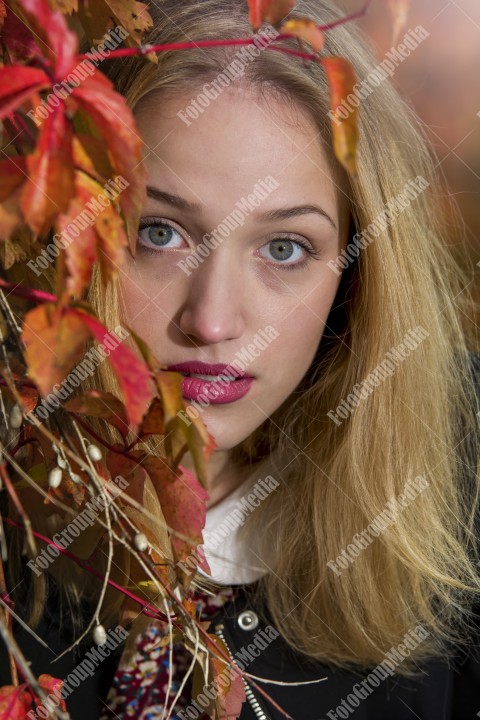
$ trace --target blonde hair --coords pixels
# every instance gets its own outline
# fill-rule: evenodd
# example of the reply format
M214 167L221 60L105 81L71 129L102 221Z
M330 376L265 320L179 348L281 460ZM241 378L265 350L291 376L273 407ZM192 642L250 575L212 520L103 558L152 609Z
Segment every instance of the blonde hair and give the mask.
M476 410L469 365L469 349L461 318L468 302L468 279L446 248L439 197L441 189L431 150L415 116L388 79L381 83L361 104L359 112L358 177L353 182L331 153L332 139L327 79L322 66L266 49L246 66L243 80L267 95L276 92L301 110L317 125L345 206L348 235L362 231L384 211L388 200L399 195L407 182L421 175L430 186L395 217L343 272L338 293L314 362L300 386L234 453L235 461L244 465L272 455L282 482L249 517L244 528L260 557L269 557L271 571L259 583L259 590L279 631L291 646L313 658L342 666L380 663L386 651L402 642L406 633L420 624L430 633L398 668L399 673L413 672L416 661L445 649L447 642L461 638L467 627L472 599L480 591L475 559L474 513L478 498L477 471L478 454ZM151 93L184 92L214 78L232 59L238 48L225 47L159 53L157 65L142 57L107 60L102 68L133 109ZM186 39L229 38L251 35L246 3L238 0L159 0L149 8L155 23L144 43L174 42ZM386 504L404 491L407 481L420 476L426 488L338 575L328 565L385 510ZM425 329L424 340L368 393L338 425L328 415L384 363L386 356L415 328ZM322 54L343 56L352 63L360 80L378 64L367 42L354 22L329 30ZM104 287L97 267L86 296L110 328L121 322L117 283ZM342 16L333 2L304 0L300 13L324 25ZM99 367L95 386L115 392L119 387L105 363Z

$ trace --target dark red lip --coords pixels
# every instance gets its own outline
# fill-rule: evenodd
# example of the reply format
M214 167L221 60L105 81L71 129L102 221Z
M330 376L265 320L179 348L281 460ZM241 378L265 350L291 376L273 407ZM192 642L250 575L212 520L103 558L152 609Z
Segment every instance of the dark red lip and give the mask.
M210 364L199 361L190 361L167 366L167 370L185 373L190 373L216 376L224 374L230 375L240 378L254 377L253 376L243 372L234 366L218 363L214 364Z

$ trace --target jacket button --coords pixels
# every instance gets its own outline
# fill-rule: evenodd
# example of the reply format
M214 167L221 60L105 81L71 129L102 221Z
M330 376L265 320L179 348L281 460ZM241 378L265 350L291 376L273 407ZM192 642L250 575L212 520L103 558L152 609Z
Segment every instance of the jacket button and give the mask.
M239 614L237 621L240 628L245 631L250 630L256 629L259 623L259 619L256 613L250 610L245 610Z

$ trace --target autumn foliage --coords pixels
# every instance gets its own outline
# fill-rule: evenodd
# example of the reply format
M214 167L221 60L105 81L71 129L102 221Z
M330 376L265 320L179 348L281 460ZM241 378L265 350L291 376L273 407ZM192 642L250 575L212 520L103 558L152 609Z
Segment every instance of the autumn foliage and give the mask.
M126 30L123 46L109 55L144 54L146 62L155 62L157 54L169 46L142 46L143 37L153 24L146 4L132 0L94 0L69 0L0 0L0 18L2 62L0 69L0 110L3 156L0 162L0 255L5 275L0 281L1 333L6 350L0 359L0 391L10 411L10 426L18 432L14 450L5 449L0 467L3 486L8 493L11 524L25 533L29 547L38 550L47 539L30 527L29 512L21 497L33 489L43 494L45 508L62 504L78 511L116 475L129 479L129 490L116 499L123 513L117 516L117 536L129 542L132 555L142 560L134 572L136 582L159 584L177 617L176 640L186 636L188 624L197 622L193 606L186 601L195 565L187 573L180 561L195 558L209 571L200 549L208 495L205 489L209 458L216 444L199 417L187 425L178 418L184 407L179 373L166 372L142 338L129 329L131 344L116 344L106 358L118 381L120 397L92 388L61 404L61 409L100 451L87 454L78 435L66 441L60 422L43 421L34 412L82 359L90 342L105 346L112 332L80 298L90 281L96 263L106 284L114 279L126 251L135 252L137 228L145 201L146 178L142 158L142 146L132 114L124 99L98 68L77 86L65 87L65 79L86 59L79 54L79 43L85 38L96 44L117 25ZM297 38L299 57L321 64L328 78L332 112L349 93L356 81L354 68L343 58L321 54L329 27L319 27L309 18L288 19L295 0L248 0L252 33L268 22L280 32L274 43L279 49L283 39ZM74 241L57 250L54 266L55 294L16 282L15 269L39 254L55 234L61 235L89 202L122 177L123 187ZM0 688L0 718L23 718L59 681L45 675L19 684L17 672L26 662L11 645L12 685ZM350 175L356 174L357 112L332 126L335 154ZM196 671L215 678L228 658L218 638L201 629L207 663L199 661ZM238 716L238 700L244 697L240 674L230 688L220 693L212 718ZM87 573L94 548L108 542L108 528L101 522L75 556ZM395 37L406 20L407 1L385 0L392 11ZM93 431L91 420L100 419L117 433L118 443L107 443ZM125 612L135 607L151 615L155 607L125 591ZM26 305L20 325L8 309L9 294ZM144 441L154 436L163 442L164 458L146 452ZM23 479L13 472L16 452L29 449ZM56 104L38 121L38 109L53 92ZM158 523L147 522L141 509L147 496ZM64 456L61 482L53 482L59 448ZM180 465L187 450L194 460L195 475ZM0 575L1 595L8 599L3 571ZM11 616L6 612L2 622L11 633ZM366 1L360 11L344 19L353 19L367 9ZM146 536L146 550L138 541L138 535ZM53 91L61 85L65 91L61 96ZM164 618L161 603L156 614ZM178 585L184 598L173 592Z

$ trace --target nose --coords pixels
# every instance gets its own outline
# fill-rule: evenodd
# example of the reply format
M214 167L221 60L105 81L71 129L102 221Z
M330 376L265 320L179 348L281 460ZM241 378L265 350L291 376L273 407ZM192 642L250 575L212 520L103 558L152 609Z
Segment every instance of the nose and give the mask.
M213 344L239 338L245 331L244 313L244 285L241 269L227 246L218 246L210 251L210 253L186 279L186 297L181 309L178 324L184 334L203 344Z

